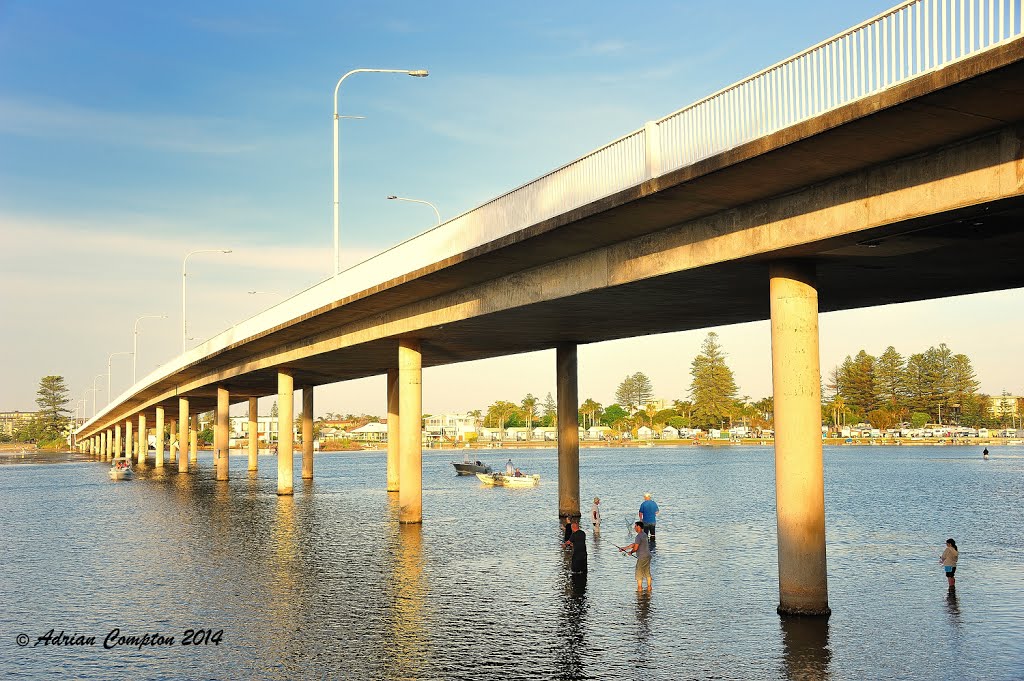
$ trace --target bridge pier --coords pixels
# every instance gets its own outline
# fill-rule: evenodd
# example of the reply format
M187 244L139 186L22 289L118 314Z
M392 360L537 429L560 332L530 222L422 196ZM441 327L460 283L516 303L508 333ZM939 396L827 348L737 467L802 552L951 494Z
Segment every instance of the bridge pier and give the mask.
M286 370L278 370L278 422L279 426L278 437L278 495L293 495L293 444L292 429L293 419L294 380L292 373Z
M168 464L174 466L177 462L177 451L179 447L177 420L173 415L172 409L172 416L168 419L169 423L168 428Z
M399 395L399 436L400 440L399 463L399 523L422 523L422 429L421 425L422 391L421 381L422 369L421 347L419 339L400 339L398 351Z
M215 470L215 478L219 481L225 481L229 479L229 410L230 406L229 391L226 387L217 386L217 402L215 412L214 452Z
M178 398L178 446L179 450L178 469L179 473L187 473L189 469L188 457L187 454L189 439L189 402L188 398Z
M198 434L199 430L198 413L190 415L191 423L189 433L189 463L196 466L198 462Z
M249 452L248 463L248 471L258 471L258 449L259 445L258 432L258 398L250 397L248 400L248 448Z
M114 450L113 445L113 433L112 429L107 429L106 433L107 435L106 442L106 446L105 450L106 454L105 460L109 460L113 458L114 454L113 453Z
M559 344L556 349L556 370L558 447L558 509L560 517L568 516L579 519L581 514L580 508L579 455L578 391L577 344Z
M773 263L770 268L770 295L775 438L777 529L780 603L778 614L829 616L825 535L823 461L821 430L821 407L818 335L818 306L815 269L810 263Z
M113 453L113 457L120 457L122 452L121 443L121 425L119 424L114 427L115 437L114 436Z
M301 424L302 432L302 471L301 475L303 480L309 480L313 478L313 411L314 407L312 386L306 385L302 391L303 408Z
M164 465L164 424L165 416L164 407L156 407L155 424L155 466L161 469Z
M141 465L146 465L148 457L148 437L147 420L145 415L141 413L138 416L138 426L137 443L138 463Z
M387 428L388 432L386 478L387 492L398 492L400 488L399 463L400 459L400 418L399 373L398 368L387 370Z
M131 419L130 418L125 421L125 440L126 456L129 460L133 458L133 428Z

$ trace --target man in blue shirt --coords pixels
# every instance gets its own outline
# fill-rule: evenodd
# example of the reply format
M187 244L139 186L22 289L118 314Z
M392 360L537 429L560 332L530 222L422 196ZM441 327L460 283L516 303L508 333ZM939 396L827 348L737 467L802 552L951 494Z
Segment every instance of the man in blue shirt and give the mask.
M644 500L640 506L638 515L643 524L643 531L647 534L652 542L655 541L656 523L659 510L657 503L652 500L650 493L644 493Z

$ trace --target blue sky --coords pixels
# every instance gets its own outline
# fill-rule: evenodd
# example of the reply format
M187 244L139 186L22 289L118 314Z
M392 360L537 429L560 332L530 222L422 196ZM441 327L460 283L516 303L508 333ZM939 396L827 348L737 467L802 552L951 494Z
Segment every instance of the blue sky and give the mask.
M341 121L342 260L351 264L431 227L435 218L427 206L385 201L389 193L430 200L451 218L633 130L887 9L891 2L665 2L646 5L612 2L511 3L43 2L0 1L0 286L4 287L0 409L32 409L38 377L51 372L66 376L76 399L107 369L108 353L131 349L133 321L143 314L168 314L168 320L143 320L138 363L140 377L181 350L181 258L191 248L232 248L231 256L197 256L189 261L189 325L203 339L326 276L331 254L331 97L337 78L352 68L430 69L426 80L390 74L356 74L341 87L340 110L366 119ZM906 355L942 341L974 358L984 390L1024 393L1024 368L1004 311L1021 307L1020 291L822 316L822 364L827 367L862 348L877 354L890 342ZM621 376L640 370L652 375L659 396L682 397L688 386L687 368L705 333L695 332L604 344L581 349L581 396L608 403ZM553 356L538 354L429 370L424 385L426 411L462 410L554 389ZM743 393L758 398L770 392L769 338L766 323L719 329ZM318 410L383 412L383 380L370 379L318 390ZM128 388L131 360L114 359L114 393Z

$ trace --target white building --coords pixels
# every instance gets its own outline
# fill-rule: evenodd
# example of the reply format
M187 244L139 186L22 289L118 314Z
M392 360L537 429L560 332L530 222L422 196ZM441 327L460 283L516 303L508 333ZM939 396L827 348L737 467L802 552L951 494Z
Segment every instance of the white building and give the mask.
M371 422L359 428L353 429L350 433L351 438L356 441L365 442L387 442L387 425L379 422Z
M469 413L449 413L451 414L433 415L424 419L424 429L428 440L439 440L445 442L463 442L473 438L467 437L471 434L480 435L477 417Z

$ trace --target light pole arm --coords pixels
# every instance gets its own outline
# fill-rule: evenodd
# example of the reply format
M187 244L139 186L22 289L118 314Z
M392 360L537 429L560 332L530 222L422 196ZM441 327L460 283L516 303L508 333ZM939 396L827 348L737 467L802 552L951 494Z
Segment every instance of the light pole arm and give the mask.
M440 225L442 220L439 210L434 204L429 201L411 198L395 196L389 196L388 199L425 204L432 208L435 213L437 220L437 224Z
M188 252L183 259L182 270L182 353L184 354L186 350L187 340L186 288L187 271L186 267L188 258L199 253L216 252L228 254L232 252L231 250L219 249L200 249Z
M405 74L416 77L425 77L430 74L425 70L385 69L378 69L358 68L345 73L337 82L333 96L333 174L334 178L333 191L333 220L334 234L333 275L337 275L340 271L340 252L339 229L340 219L339 196L339 134L338 93L343 81L350 76L357 73L396 73Z

